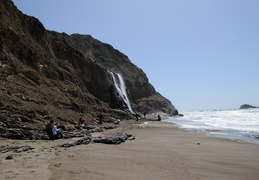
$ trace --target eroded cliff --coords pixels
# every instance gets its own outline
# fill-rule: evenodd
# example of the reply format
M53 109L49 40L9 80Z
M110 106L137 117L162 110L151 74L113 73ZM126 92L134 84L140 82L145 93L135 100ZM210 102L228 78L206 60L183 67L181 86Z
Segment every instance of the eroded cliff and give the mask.
M92 124L97 123L99 114L103 114L104 120L109 121L118 118L127 118L127 112L118 109L123 109L115 90L114 85L109 75L109 71L121 73L125 79L128 94L131 101L136 112L149 112L160 111L171 112L176 111L170 101L158 94L148 80L143 71L130 62L128 58L118 51L113 49L112 46L102 43L89 36L77 35L69 35L47 31L39 20L33 17L25 15L15 7L12 1L8 0L2 0L0 6L0 82L1 86L0 91L0 136L11 138L33 139L42 138L38 136L45 126L49 119L54 119L64 125L74 125L82 114L87 122Z
M58 33L53 31L49 31L52 35L58 38L63 39L72 47L76 49L80 52L87 58L88 58L104 67L109 71L116 72L122 74L126 84L127 90L128 95L134 109L138 112L153 112L162 111L168 113L172 113L176 110L169 100L160 95L151 84L150 84L146 75L143 71L131 62L126 55L115 49L110 45L99 41L88 35L72 34L70 36L64 33Z

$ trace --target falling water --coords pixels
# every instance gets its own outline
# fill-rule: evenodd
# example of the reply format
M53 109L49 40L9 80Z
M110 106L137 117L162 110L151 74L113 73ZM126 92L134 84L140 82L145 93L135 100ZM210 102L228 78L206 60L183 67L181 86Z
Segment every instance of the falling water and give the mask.
M119 95L127 106L129 110L129 111L133 113L134 112L131 107L131 105L128 98L126 91L126 87L124 81L122 77L119 73L114 73L110 72L112 76L114 83L114 84Z

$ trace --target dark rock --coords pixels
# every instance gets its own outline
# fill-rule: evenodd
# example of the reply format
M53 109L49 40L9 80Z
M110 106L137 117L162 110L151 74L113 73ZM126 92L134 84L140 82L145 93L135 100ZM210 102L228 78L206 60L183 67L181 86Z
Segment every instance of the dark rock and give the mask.
M8 160L12 160L13 158L13 156L8 156L4 159Z
M68 148L74 146L80 145L84 144L85 145L90 143L91 142L91 138L89 137L81 139L80 139L74 142L66 143L59 146L59 147Z
M259 135L252 135L253 138L259 140Z
M126 141L127 140L134 140L135 138L135 137L129 134L118 133L111 136L105 137L93 137L95 138L88 137L80 139L76 141L63 144L58 146L59 147L67 148L75 146L84 144L85 145L91 143L89 142L96 143L113 144L120 144Z
M119 133L111 136L105 137L97 137L92 139L93 142L97 143L112 144L120 144L126 141L127 140L134 140L135 138L134 136L127 134Z
M178 110L174 110L171 114L172 116L176 116L179 115Z
M258 107L247 104L243 104L245 105L241 105L240 108L241 109L245 109L254 108L258 108Z
M33 147L29 146L0 146L0 153L5 153L9 152L18 153L24 152L34 149Z

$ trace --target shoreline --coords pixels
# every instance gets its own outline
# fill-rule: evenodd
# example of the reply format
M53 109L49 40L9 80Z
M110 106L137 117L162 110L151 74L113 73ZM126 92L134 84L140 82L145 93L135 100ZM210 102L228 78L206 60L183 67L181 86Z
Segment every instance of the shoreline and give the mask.
M248 109L234 109L230 110L216 110L200 111L186 112L185 117L173 117L165 121L177 124L180 128L184 128L188 131L200 131L207 130L211 132L209 136L215 137L235 139L240 140L259 145L259 132L258 110Z
M49 141L42 140L37 141L1 139L0 146L9 145L31 145L34 149L30 151L19 153L0 153L0 171L2 179L19 179L23 180L38 179L47 179L51 180L64 179L124 179L128 180L135 179L217 179L256 179L259 175L259 146L254 144L227 139L207 136L205 132L186 132L174 124L165 122L151 121L144 123L142 121L138 123L122 123L119 128L100 133L95 133L94 136L113 134L119 132L129 133L137 138L132 141L128 141L119 145L95 144L82 145L69 148L58 148L55 146L72 141L78 138ZM13 160L4 160L7 155L13 155Z
M181 127L181 125L174 122L165 120L166 121L161 121L163 122L175 124L178 128L183 130L187 132L208 132L207 136L211 137L224 138L233 140L238 141L243 141L249 143L255 144L259 146L259 140L258 133L253 131L245 131L230 129L224 129L202 128L187 128Z

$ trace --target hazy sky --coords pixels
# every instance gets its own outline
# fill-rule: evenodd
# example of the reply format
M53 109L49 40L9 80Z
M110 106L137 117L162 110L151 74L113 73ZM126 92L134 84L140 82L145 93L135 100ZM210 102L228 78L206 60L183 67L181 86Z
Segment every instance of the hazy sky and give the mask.
M180 112L195 110L234 109L246 103L259 107L259 0L132 0L27 0L13 0L16 6L24 13L38 18L44 25L46 29L71 34L75 33L88 34L101 41L110 44L116 49L128 56L130 60L144 71L157 91L170 100Z

